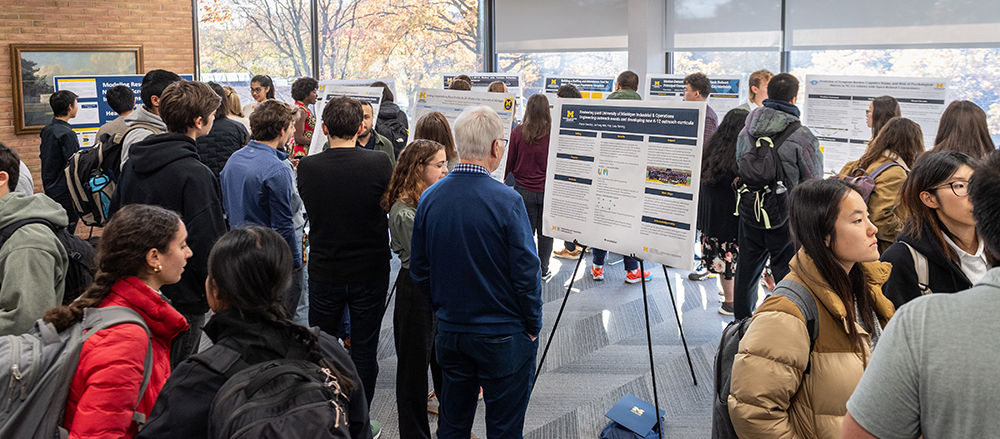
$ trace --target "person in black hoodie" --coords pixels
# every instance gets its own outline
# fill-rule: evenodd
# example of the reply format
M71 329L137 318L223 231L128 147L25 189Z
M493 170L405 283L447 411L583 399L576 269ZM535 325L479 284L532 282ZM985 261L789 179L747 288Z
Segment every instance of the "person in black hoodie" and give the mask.
M383 87L383 96L380 104L379 111L375 125L375 131L379 134L390 140L393 145L395 158L398 158L402 150L406 145L408 138L408 132L409 128L407 116L394 101L394 96L386 83L378 81L371 84L371 87Z
M976 231L976 226L968 196L968 183L978 163L972 158L960 152L927 153L918 160L903 186L898 207L907 215L907 220L895 243L883 253L880 260L892 263L892 272L883 287L883 293L897 308L923 294L934 293L952 293L968 289L978 282L988 269L997 265L998 259L983 243ZM917 266L911 251L917 252L917 259L926 258L927 276L926 284L920 282Z
M246 127L241 123L228 117L231 113L225 91L222 86L214 82L207 83L216 94L222 98L221 103L216 111L211 130L207 135L197 138L196 145L200 161L210 168L218 180L221 172L229 158L234 152L245 146L249 141L249 133Z
M321 332L317 334L302 326L294 325L285 315L281 297L291 280L292 258L288 245L279 234L268 228L256 226L232 230L221 238L212 250L209 259L207 299L215 314L205 326L205 331L215 344L204 352L186 360L175 369L161 391L147 423L136 438L207 438L210 409L214 398L230 376L246 367L278 359L304 359L329 366L348 399L347 418L352 439L371 439L366 399L354 366L348 354L331 335Z
M190 330L175 339L171 352L171 365L175 366L197 350L201 336L201 329L208 306L205 295L205 284L208 254L216 240L226 232L227 226L222 209L220 184L211 170L199 161L195 139L208 133L212 128L214 114L222 99L207 85L199 82L176 82L167 87L161 97L160 114L168 129L167 133L151 136L132 146L129 161L125 164L119 184L112 198L110 209L112 215L122 206L130 204L151 204L179 212L188 230L188 242L193 254L179 283L162 287L162 292L188 321Z

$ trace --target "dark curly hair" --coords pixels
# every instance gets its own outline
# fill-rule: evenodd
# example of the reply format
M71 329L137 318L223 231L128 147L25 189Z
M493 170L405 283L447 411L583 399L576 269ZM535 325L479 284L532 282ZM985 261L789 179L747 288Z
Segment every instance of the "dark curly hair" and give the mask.
M283 297L291 285L293 264L291 250L283 237L272 229L259 226L250 226L231 230L221 237L212 248L208 258L208 281L217 288L219 300L229 309L236 310L242 316L250 315L262 319L280 330L293 340L304 344L309 352L310 360L331 369L346 394L354 389L354 383L322 356L317 335L304 326L294 324L285 314L283 306Z
M316 79L309 77L302 77L293 82L291 89L291 95L294 100L302 102L313 90L318 89L318 82Z
M125 206L112 216L104 229L98 248L97 257L98 270L93 282L82 295L70 304L51 309L44 315L43 320L54 325L57 331L62 331L83 320L84 309L100 305L110 292L115 283L124 278L142 275L147 271L146 256L149 251L154 248L163 253L167 253L170 244L180 229L181 217L177 213L158 206L135 204Z
M741 109L733 109L728 112L718 127L716 133L712 135L709 141L704 147L701 176L702 183L711 184L716 184L727 177L731 180L737 171L736 146L739 134L746 122L749 112Z

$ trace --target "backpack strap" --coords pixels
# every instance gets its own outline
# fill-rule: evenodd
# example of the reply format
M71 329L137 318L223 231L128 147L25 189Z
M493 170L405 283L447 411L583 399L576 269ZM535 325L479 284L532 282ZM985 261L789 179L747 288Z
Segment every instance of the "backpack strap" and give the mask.
M215 373L223 375L227 381L237 373L250 366L243 358L241 352L227 345L225 339L223 341L213 346L216 352L212 355L207 355L207 351L189 357L189 359L200 363Z
M784 130L775 137L771 138L773 147L775 151L796 131L801 127L801 122L797 120L788 125Z
M138 397L134 407L132 420L141 426L146 422L146 415L139 412L138 408L149 383L153 367L153 356L152 335L144 319L133 309L123 306L111 306L100 308L85 308L83 327L86 332L83 341L99 331L119 324L130 323L138 325L146 331L148 338L148 347L144 363L143 378L140 388Z
M929 287L929 271L927 258L908 243L904 241L897 241L904 244L908 249L910 253L918 279L918 285L920 289L921 295L927 295L932 293Z
M59 228L46 219L42 218L25 218L9 224L1 229L0 230L0 247L2 247L6 242L17 230L23 226L31 224L43 224L50 228L55 234Z
M878 167L874 172L869 175L870 178L875 179L883 172L889 168L895 166L902 166L895 162L889 162Z
M786 278L779 282L771 295L777 295L785 297L794 303L803 315L810 339L810 347L809 352L812 354L818 334L818 308L814 297L801 283ZM804 373L809 373L811 368L811 354Z

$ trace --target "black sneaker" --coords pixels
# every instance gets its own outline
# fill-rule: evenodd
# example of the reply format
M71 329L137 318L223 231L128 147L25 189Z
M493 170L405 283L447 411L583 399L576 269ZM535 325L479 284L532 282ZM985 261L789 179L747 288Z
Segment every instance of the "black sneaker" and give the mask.
M719 314L726 316L733 316L734 314L734 310L733 305L734 304L730 303L723 302L719 309L718 310Z

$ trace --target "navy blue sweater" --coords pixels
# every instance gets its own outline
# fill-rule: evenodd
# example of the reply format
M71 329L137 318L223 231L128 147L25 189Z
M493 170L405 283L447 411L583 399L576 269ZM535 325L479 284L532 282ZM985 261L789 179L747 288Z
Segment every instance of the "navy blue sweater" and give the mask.
M421 290L429 292L442 331L485 334L512 334L525 331L531 335L538 335L541 329L541 290L539 261L523 200L515 191L485 174L456 170L422 194L415 217L410 264L410 275Z

